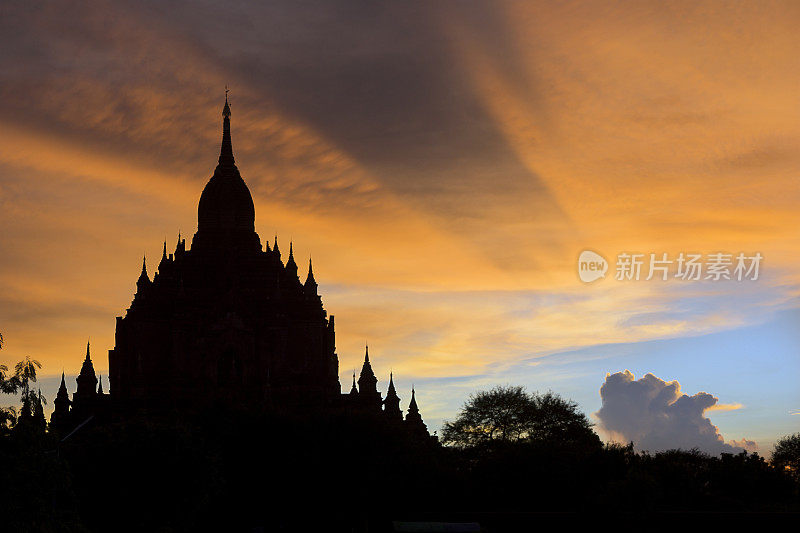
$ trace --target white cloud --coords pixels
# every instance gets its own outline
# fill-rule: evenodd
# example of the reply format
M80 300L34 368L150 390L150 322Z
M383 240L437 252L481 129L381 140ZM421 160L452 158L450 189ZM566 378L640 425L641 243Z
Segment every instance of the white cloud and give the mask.
M657 451L679 448L684 449L696 448L712 454L726 453L737 453L743 450L754 451L756 447L755 442L743 439L726 443L716 427L704 413L717 405L719 399L705 392L699 392L691 396L681 393L679 381L667 382L650 373L637 380L629 370L606 375L606 380L600 390L603 407L594 415L599 421L599 429L615 440L626 442L633 441L638 450Z

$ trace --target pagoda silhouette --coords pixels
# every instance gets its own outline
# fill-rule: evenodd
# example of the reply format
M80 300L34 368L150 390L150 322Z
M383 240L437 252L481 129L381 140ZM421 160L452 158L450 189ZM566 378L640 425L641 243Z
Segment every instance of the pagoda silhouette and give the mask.
M65 436L88 421L176 413L196 413L210 409L241 409L284 411L296 414L325 411L367 414L406 429L420 438L431 438L419 412L414 390L404 419L391 373L385 399L380 396L367 347L359 379L354 375L351 391L342 394L335 343L334 316L325 312L309 258L305 282L300 280L291 242L285 264L277 241L263 245L255 229L255 208L251 194L235 163L231 141L230 110L227 93L223 110L223 134L218 164L199 199L197 230L189 248L179 234L174 253L167 253L167 242L151 280L145 257L134 297L125 315L116 318L115 347L109 351L108 394L94 371L89 344L71 401L63 372L50 427Z

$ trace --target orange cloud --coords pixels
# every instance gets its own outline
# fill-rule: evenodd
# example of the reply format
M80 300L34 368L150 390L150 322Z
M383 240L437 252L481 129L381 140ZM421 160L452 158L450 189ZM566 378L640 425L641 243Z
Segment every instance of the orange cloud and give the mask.
M337 316L342 375L358 364L365 339L385 358L376 363L415 375L462 376L493 372L516 361L589 345L696 335L758 322L800 295L796 265L800 258L798 155L796 7L769 8L756 4L715 9L651 4L499 3L490 25L470 11L421 10L435 30L436 69L450 76L438 87L430 72L413 70L421 48L357 41L341 74L366 71L363 84L332 108L303 113L280 98L280 85L291 85L308 108L336 86L317 88L315 77L347 60L331 50L316 64L295 68L297 52L317 59L318 37L295 33L263 43L263 30L214 49L186 27L117 5L75 14L75 27L63 28L59 16L38 15L27 30L49 35L45 52L3 69L8 81L0 90L0 224L4 230L0 244L0 320L7 342L3 357L36 356L51 373L78 362L87 335L99 353L113 345L113 318L128 306L143 252L158 258L162 239L194 233L197 199L218 155L220 89L232 84L234 149L241 171L253 191L261 239L294 240L297 257L312 255L327 310ZM766 278L752 286L678 286L674 283L580 284L575 275L576 255L587 246L602 252L762 251ZM366 109L383 71L375 65L388 65L391 84L379 111L422 102L434 92L460 105L440 122L388 117L373 130L352 127L375 110ZM471 132L479 142L464 151L448 137L454 132ZM684 303L712 302L703 313L680 313ZM415 156L420 145L434 153L426 159ZM314 119L318 111L334 115L329 122ZM258 75L280 78L268 86ZM416 81L423 89L405 93Z
M744 406L739 403L733 403L731 404L716 404L706 409L706 412L717 411L730 411L742 409Z

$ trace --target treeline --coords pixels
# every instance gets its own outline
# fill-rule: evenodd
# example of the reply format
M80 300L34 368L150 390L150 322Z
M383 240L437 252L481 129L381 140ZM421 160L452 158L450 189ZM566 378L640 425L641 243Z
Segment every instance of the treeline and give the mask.
M576 404L553 393L529 393L519 386L499 387L472 395L454 422L444 423L443 441L470 492L480 494L474 505L488 504L486 508L532 509L558 511L675 512L783 512L799 510L797 465L800 458L800 433L780 440L770 463L756 453L725 454L712 456L697 450L674 450L656 453L636 452L633 445L603 444L592 429L592 424Z
M12 371L5 365L0 365L0 393L14 397L18 405L0 406L0 524L0 531L85 531L80 519L67 464L57 454L58 436L48 432L44 412L45 399L40 391L32 386L37 380L37 369L41 368L41 363L28 358L16 364Z
M552 393L531 394L519 387L500 387L473 395L456 418L444 426L440 443L420 440L377 417L348 415L336 410L309 413L302 417L263 411L245 405L237 412L200 412L191 417L170 413L87 426L66 439L35 424L20 423L21 406L13 423L5 422L0 440L0 531L274 531L299 530L350 531L390 531L393 520L475 521L488 531L517 531L587 518L636 515L637 520L668 513L784 513L800 511L796 463L800 434L783 440L773 463L751 453L713 457L694 450L651 454L636 452L631 445L604 445L575 404ZM36 364L28 374L27 397L35 403L31 383L35 381ZM18 375L3 369L4 384ZM21 374L16 392L23 393Z

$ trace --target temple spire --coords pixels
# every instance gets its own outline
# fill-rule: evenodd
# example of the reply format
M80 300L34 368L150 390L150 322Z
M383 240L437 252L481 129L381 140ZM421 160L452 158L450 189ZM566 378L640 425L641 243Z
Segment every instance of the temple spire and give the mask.
M218 164L202 192L198 206L198 229L192 241L192 252L209 253L254 253L262 251L261 243L258 235L255 231L255 207L251 193L235 164L231 140L230 105L226 95L223 111L223 132L219 155Z
M68 393L65 380L65 374L62 369L62 377L58 391L56 396L55 405L57 411L61 412L68 411L69 401Z
M412 395L404 422L406 426L412 434L423 440L430 437L426 425L421 417L415 396L415 391L412 384Z
M393 381L393 373L390 371L390 380L385 400L383 401L384 405L384 413L391 421L402 422L403 418L402 411L400 407L400 399L397 394Z
M146 254L143 258L142 270L140 275L137 281L137 295L148 286L149 286L150 282L149 275L148 277L146 266Z
M185 240L182 239L180 231L179 231L177 243L176 245L175 256L176 259L185 252Z
M225 94L225 104L222 111L223 121L223 134L220 154L219 159L219 164L224 166L235 165L232 149L231 135L230 128L230 119L231 113L228 98L228 93L229 91L226 85Z
M97 394L97 377L90 356L90 345L87 340L87 346L86 357L83 363L79 374L77 378L77 389L75 395L75 400L79 402L83 399L91 399Z
M316 295L317 293L318 285L315 280L313 273L311 258L309 258L308 274L304 286L306 293L310 295Z
M45 401L40 388L38 390L38 394L35 398L34 403L34 412L33 410L34 421L36 425L35 427L40 428L43 432L46 427L46 420L44 414L43 405L44 401Z
M364 406L373 409L380 410L382 401L380 393L377 390L377 379L371 366L368 351L368 345L365 348L365 358L358 381L359 397Z
M68 422L69 411L69 407L71 403L65 381L65 374L62 369L62 378L54 403L54 410L51 416L51 428L61 432L65 429Z
M357 387L356 384L356 375L355 370L352 375L352 386L350 392L351 395L357 395L358 393Z
M163 245L162 260L163 261L165 261L167 258L167 242L165 238Z
M298 275L298 268L293 256L293 244L290 240L290 247L289 256L286 263L286 270L291 280L299 285L300 283Z

